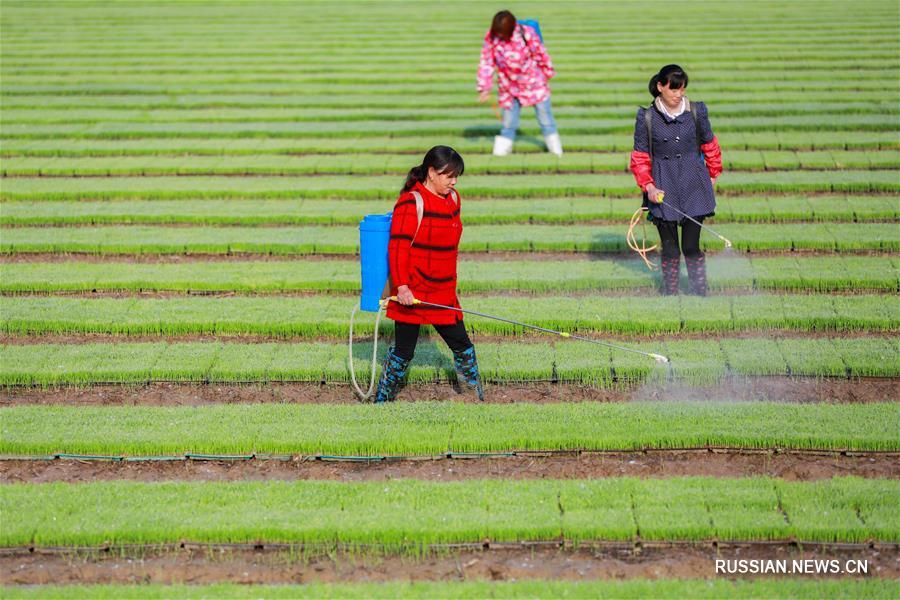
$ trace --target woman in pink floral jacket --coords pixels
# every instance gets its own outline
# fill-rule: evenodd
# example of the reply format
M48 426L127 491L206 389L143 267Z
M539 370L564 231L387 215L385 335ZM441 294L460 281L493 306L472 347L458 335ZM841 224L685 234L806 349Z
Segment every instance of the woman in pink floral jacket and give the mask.
M549 81L555 74L555 70L537 31L529 25L518 24L513 14L508 11L501 11L494 16L491 27L485 37L480 60L477 78L477 88L482 102L489 98L494 71L498 72L499 104L503 111L501 135L495 137L493 155L503 156L511 153L519 123L521 106L534 106L542 133L549 151L561 157L563 150L551 109Z

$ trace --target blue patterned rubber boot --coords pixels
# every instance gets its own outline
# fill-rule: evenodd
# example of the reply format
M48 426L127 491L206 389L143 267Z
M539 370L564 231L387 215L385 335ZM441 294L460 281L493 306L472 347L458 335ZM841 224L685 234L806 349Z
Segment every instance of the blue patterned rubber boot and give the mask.
M706 296L708 292L708 286L706 277L705 256L702 254L697 257L685 257L686 265L691 287L692 293L699 296Z
M454 362L459 381L474 389L480 401L484 401L484 395L474 345L469 348L461 352L454 352Z
M394 352L394 348L391 347L385 357L374 402L381 403L394 401L397 394L407 373L410 361L399 357Z

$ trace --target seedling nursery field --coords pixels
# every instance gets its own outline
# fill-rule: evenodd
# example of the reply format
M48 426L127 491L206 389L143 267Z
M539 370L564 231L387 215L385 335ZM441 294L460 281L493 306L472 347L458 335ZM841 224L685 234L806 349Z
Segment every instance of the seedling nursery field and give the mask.
M466 2L51 2L2 0L0 86L0 581L5 598L589 598L900 597L900 113L898 5L894 2ZM452 145L465 159L458 289L462 307L560 332L563 337L479 316L465 318L479 357L486 396L483 403L458 383L450 352L433 330L421 339L407 382L394 404L359 403L349 366L364 390L394 337L393 321L363 312L349 323L360 290L360 219L391 210L406 173L435 144ZM641 197L628 168L637 106L648 105L647 80L667 62L690 72L689 98L705 102L724 154L715 215L705 222L734 245L704 231L710 295L659 296L659 278L628 248L625 232ZM558 74L551 82L553 106L565 153L549 154L528 108L512 155L490 154L500 126L490 104L478 104L475 77L483 36L495 11L537 19ZM631 350L665 355L665 365Z

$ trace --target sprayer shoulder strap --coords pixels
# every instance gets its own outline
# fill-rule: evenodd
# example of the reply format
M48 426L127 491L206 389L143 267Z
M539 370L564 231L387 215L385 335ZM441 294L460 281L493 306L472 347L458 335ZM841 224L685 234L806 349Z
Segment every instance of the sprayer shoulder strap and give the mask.
M647 132L649 152L652 161L653 152L652 149L653 142L652 133L652 111L654 108L654 102L644 111L644 120ZM698 151L701 151L702 142L699 118L696 112L691 105L691 102L685 97L685 108L686 112L690 112L694 121Z
M417 222L417 226L411 242L414 242L422 223L424 212L424 199L418 191L412 190L412 194L414 198L416 206ZM459 198L457 193L455 190L451 190L449 194L453 200L455 205L458 207L459 203Z

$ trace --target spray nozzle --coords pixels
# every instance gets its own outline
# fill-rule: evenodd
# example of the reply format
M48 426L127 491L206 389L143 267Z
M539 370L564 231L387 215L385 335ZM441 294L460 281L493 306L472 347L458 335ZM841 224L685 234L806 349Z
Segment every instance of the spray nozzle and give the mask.
M650 353L650 356L655 359L657 363L669 363L669 359L666 357L662 355L653 353Z
M723 237L720 238L723 240L725 248L727 249L732 247L733 246L731 241Z

